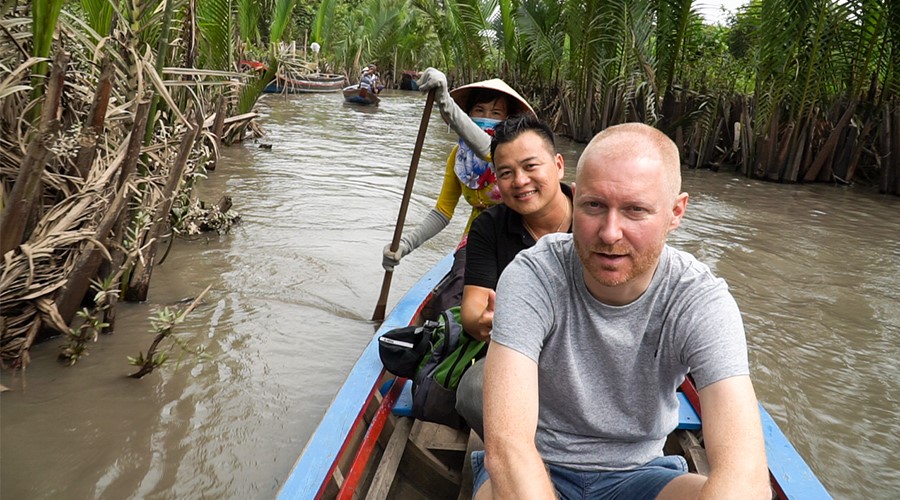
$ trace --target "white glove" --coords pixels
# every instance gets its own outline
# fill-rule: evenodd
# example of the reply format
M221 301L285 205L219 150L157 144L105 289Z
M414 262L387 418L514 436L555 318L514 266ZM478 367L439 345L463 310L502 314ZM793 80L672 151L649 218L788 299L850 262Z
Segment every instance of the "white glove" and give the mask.
M429 67L422 74L417 82L420 90L427 91L433 88L436 89L436 99L441 114L448 122L450 126L482 160L488 160L490 152L491 136L474 123L471 119L456 103L449 94L447 80L445 74L435 68Z
M400 259L411 251L406 243L401 239L396 252L391 252L391 245L390 243L385 246L383 250L383 258L382 265L385 271L393 271L394 267L398 265L400 261Z
M445 227L449 224L449 219L441 213L434 209L432 209L421 223L408 235L402 236L396 252L391 252L390 243L385 246L383 250L383 268L387 271L393 271L403 257L437 234Z

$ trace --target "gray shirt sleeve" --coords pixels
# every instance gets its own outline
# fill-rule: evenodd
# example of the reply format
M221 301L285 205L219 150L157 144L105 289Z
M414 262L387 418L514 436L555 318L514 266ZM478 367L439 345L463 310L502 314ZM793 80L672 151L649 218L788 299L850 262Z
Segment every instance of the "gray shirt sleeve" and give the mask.
M547 251L534 247L520 253L506 268L498 280L493 328L491 336L492 342L497 342L521 353L538 363L546 335L553 329L556 319L552 303L555 294L548 289L546 270L538 259L531 258L531 255Z

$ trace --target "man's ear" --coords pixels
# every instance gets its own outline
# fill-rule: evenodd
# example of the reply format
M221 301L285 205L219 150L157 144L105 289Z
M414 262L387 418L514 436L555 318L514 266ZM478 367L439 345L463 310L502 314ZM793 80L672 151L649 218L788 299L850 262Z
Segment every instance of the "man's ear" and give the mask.
M670 232L679 227L685 213L689 197L688 193L682 191L676 198L672 210L672 217L668 231Z
M564 178L565 171L564 158L560 153L556 153L555 158L556 165L558 169L558 179L561 180Z

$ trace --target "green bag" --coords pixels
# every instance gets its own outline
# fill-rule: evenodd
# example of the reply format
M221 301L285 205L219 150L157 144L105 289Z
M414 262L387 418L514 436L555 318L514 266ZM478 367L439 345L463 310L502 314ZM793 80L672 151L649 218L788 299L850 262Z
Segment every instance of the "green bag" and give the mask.
M447 389L456 389L464 372L478 360L482 357L486 346L484 342L475 339L469 335L463 330L459 336L456 347L447 357L436 366L432 375L437 382Z
M456 306L441 312L438 323L431 336L432 349L426 353L416 373L413 386L413 415L417 419L439 423L460 429L465 423L455 410L456 400L456 389L464 372L486 353L486 344L471 337L463 330L460 320L460 307Z

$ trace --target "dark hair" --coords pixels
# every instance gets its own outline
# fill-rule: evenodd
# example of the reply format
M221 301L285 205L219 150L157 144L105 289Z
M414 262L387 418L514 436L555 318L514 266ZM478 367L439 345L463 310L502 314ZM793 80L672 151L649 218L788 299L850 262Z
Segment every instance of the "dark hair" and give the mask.
M499 124L494 129L494 134L490 149L492 159L496 149L499 145L511 142L518 138L524 132L531 131L535 133L551 146L552 153L556 155L556 146L553 132L551 128L544 122L529 114L521 114L511 116Z
M476 88L469 92L465 110L467 114L478 104L490 102L500 98L504 99L507 105L507 110L510 115L517 111L519 107L518 102L506 93L492 89Z

